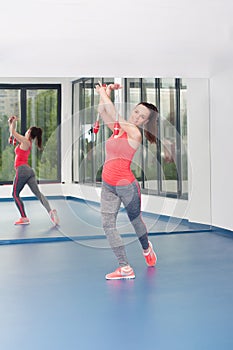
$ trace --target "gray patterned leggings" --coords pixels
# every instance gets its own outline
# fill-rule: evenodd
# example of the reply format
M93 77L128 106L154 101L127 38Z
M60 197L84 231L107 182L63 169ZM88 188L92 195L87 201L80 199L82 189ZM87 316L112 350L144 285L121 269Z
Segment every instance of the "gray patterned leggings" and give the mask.
M124 186L112 186L104 182L102 183L101 200L101 209L103 228L110 245L118 261L120 266L125 266L129 264L127 258L123 241L116 227L117 214L120 208L121 203L123 203L128 215L130 221L135 231L143 249L145 250L149 247L147 230L141 216L141 195L139 185L136 179L134 182L128 185Z
M15 203L22 217L26 217L25 208L24 210L24 205L20 197L20 193L23 189L26 184L27 184L36 197L37 197L48 212L50 212L51 209L47 199L45 197L40 191L37 183L34 170L30 167L26 165L21 165L16 169L16 173L13 184L13 191L12 195L15 201Z

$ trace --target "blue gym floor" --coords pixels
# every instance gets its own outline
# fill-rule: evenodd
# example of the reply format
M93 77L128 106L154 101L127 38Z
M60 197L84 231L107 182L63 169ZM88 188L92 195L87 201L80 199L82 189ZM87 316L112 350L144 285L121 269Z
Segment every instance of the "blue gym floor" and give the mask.
M0 253L0 349L5 350L61 350L123 349L135 350L149 348L157 350L220 350L232 350L233 346L233 242L231 233L217 228L209 230L202 226L191 226L186 222L175 223L170 233L163 228L168 227L167 218L144 214L144 219L150 227L150 238L157 252L158 262L156 268L147 268L139 245L128 225L124 211L119 215L119 226L125 241L129 260L136 274L136 279L128 281L106 281L104 275L117 267L115 259L101 230L98 204L69 199L49 200L57 209L61 218L61 228L53 228L45 211L37 200L24 201L31 222L29 226L17 227L12 224L18 216L13 202L1 200ZM156 235L156 224L159 230Z
M56 208L58 212L60 220L60 226L55 229L51 223L48 214L35 197L31 197L24 200L26 212L30 220L30 226L15 226L14 223L19 216L19 214L13 201L8 199L0 201L2 217L1 219L2 229L0 227L0 244L19 243L48 242L72 240L85 240L105 238L102 227L101 219L100 206L98 203L70 197L64 197L52 197L48 198L52 208ZM201 232L210 230L211 226L192 223L178 218L170 217L144 212L142 212L143 219L147 226L148 231L152 234L171 234L175 232L185 233L188 232ZM119 231L128 242L132 242L136 239L126 213L123 207L119 213L117 222ZM105 240L101 242L101 246L108 247L108 243ZM98 245L98 242L94 243Z

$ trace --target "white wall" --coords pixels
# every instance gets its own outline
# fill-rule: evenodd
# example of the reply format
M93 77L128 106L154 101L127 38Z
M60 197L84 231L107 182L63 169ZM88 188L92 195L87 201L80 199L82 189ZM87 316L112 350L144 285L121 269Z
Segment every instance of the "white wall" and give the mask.
M108 0L68 0L39 0L35 1L25 0L2 1L0 28L2 34L0 43L1 55L0 76L10 77L19 76L36 77L53 76L126 76L130 77L141 76L147 77L154 76L168 77L175 76L198 77L208 77L219 67L232 61L233 57L232 42L232 16L233 4L232 0L128 0L119 0L115 3Z
M189 199L188 213L187 215L190 221L211 224L211 200L210 165L211 161L210 152L210 121L209 98L209 79L186 79L187 87L187 103L188 125L188 159Z
M232 140L233 138L233 95L232 89L233 77L233 69L228 69L224 71L224 65L223 70L210 79L211 101L211 151L212 157L211 176L212 188L211 186L212 198L212 217L213 225L233 230L233 207L232 203L233 189L233 154Z
M66 183L70 183L72 179L72 88L71 79L61 79L62 85L62 108L61 137L62 142L61 155L61 181Z

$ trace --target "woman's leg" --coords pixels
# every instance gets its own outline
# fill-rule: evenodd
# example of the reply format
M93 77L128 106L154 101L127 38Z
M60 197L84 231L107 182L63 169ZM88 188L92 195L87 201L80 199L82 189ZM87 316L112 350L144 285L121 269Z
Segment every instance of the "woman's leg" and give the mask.
M149 247L148 234L146 226L142 219L141 212L141 193L139 185L137 181L136 181L126 186L121 186L117 187L117 191L120 198L124 205L128 215L130 221L133 226L136 233L143 249L143 250L147 250Z
M17 168L15 177L13 183L13 190L12 195L14 199L16 205L20 213L21 217L27 217L26 214L23 202L20 197L20 193L24 187L27 182L28 178L28 174L27 169L26 169L22 166L21 166Z
M29 187L33 193L40 201L43 206L44 206L48 213L52 212L51 211L51 208L49 203L45 196L40 192L35 175L35 173L33 169L29 168L30 170L30 176L28 179L27 183Z
M115 192L113 187L103 183L102 185L101 198L101 209L103 228L110 245L121 267L129 265L126 255L125 249L122 238L116 228L116 221L118 212L120 207L121 201Z
M143 249L143 254L145 258L146 262L148 266L155 266L157 259L155 252L154 252L152 243L148 239L148 234L146 226L142 219L141 214L141 193L139 185L137 181L136 181L131 184L127 186L126 185L127 189L122 186L118 188L118 192L121 199L126 209L129 218L134 228Z

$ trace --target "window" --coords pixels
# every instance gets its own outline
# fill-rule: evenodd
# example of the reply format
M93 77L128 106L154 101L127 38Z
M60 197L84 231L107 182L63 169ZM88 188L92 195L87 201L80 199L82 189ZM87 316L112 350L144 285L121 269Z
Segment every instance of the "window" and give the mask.
M8 116L15 115L19 117L17 124L17 129L22 135L31 126L35 125L42 128L43 132L42 138L43 146L43 152L39 152L34 144L32 150L29 160L30 165L33 167L40 182L60 182L60 131L59 127L61 119L61 89L60 85L49 84L43 85L16 85L0 84L0 166L0 183L11 183L15 175L14 164L14 153L13 146L8 143L9 134L8 125Z
M123 89L121 98L122 104L120 108L126 119L134 106L139 102L144 101L155 104L158 108L159 112L158 129L158 140L157 144L151 144L144 138L141 146L136 153L132 165L132 169L136 177L140 184L142 192L163 196L173 197L186 199L188 195L187 152L187 120L186 97L186 86L182 86L182 79L140 78L128 78L123 80ZM109 83L114 82L114 78L91 78L87 79L81 79L73 82L73 105L74 143L73 180L76 182L95 184L101 183L101 173L105 155L105 141L111 132L102 123L98 134L94 134L92 128L96 119L97 114L98 96L95 92L94 87L100 79L102 83ZM79 151L79 162L77 157Z

